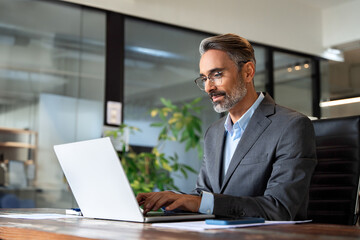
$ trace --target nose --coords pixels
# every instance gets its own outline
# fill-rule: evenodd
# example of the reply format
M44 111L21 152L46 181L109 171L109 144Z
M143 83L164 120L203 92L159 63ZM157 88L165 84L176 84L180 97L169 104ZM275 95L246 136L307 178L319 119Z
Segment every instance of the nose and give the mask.
M208 93L213 90L217 88L216 87L213 81L207 80L205 83L205 90L204 88L205 92L206 92Z

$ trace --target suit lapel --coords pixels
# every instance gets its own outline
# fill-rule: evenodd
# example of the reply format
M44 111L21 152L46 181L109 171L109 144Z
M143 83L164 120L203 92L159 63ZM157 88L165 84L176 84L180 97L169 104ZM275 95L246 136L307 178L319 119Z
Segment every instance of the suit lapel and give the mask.
M222 193L226 187L227 183L238 166L244 157L255 143L272 121L266 117L274 113L275 104L271 97L266 93L265 97L259 106L255 111L248 125L245 130L237 147L234 153L232 158L228 169L223 182L221 186L220 193Z

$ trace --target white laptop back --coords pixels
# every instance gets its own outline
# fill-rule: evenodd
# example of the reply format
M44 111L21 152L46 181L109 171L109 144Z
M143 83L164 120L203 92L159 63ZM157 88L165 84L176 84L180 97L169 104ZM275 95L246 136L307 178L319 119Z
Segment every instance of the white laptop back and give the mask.
M194 214L179 216L166 216L144 217L140 210L134 194L129 183L116 152L109 138L102 138L92 140L59 145L53 146L65 176L84 217L105 219L129 221L142 222L172 221L176 220L212 218L212 215Z
M93 140L53 146L64 173L76 200L82 212L83 216L93 218L101 218L118 220L118 219L130 221L143 221L143 217L136 200L133 192L116 153L111 143L110 138L104 138Z

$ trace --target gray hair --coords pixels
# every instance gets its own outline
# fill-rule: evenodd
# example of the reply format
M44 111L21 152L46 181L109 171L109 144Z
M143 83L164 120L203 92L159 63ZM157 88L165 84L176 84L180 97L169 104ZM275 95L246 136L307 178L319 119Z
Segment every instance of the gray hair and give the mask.
M242 68L244 61L252 61L256 66L256 61L253 47L246 39L234 34L222 34L224 35L219 35L207 38L202 40L199 47L199 51L201 56L207 51L211 49L220 50L226 52L230 58L237 66L239 71Z

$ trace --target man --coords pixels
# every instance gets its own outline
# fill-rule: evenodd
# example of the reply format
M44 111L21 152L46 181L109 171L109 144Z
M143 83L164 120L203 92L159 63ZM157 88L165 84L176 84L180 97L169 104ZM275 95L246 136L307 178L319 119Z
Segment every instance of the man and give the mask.
M190 195L184 194L179 194L169 191L154 193L140 193L137 197L139 204L144 206L144 213L164 207L168 210L180 209L193 212L210 213L221 216L234 217L244 216L257 217L262 217L268 220L288 220L307 219L308 192L311 177L316 164L314 133L311 121L305 116L292 110L276 105L272 98L266 93L257 93L254 88L255 62L254 51L250 43L245 39L233 34L226 34L204 39L200 45L200 77L195 80L198 86L209 94L215 110L220 113L228 111L228 115L212 124L204 135L204 157L194 192Z

